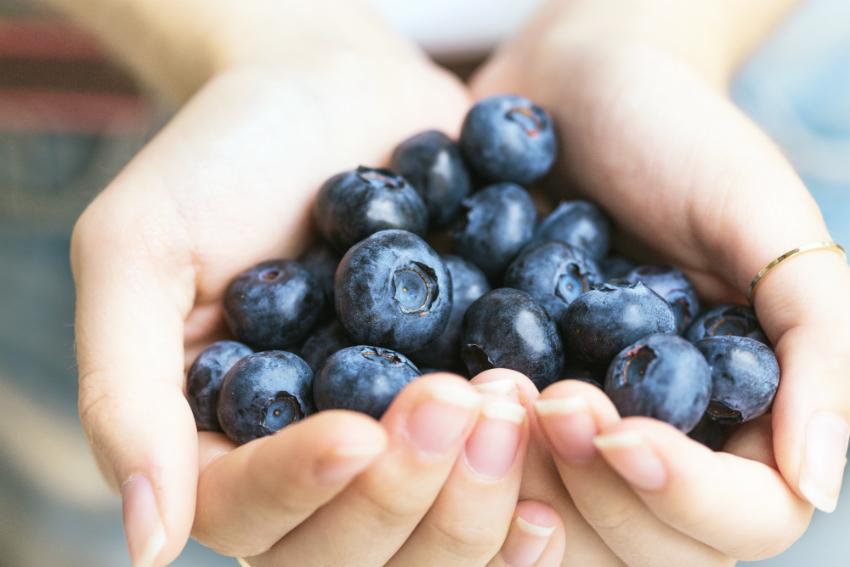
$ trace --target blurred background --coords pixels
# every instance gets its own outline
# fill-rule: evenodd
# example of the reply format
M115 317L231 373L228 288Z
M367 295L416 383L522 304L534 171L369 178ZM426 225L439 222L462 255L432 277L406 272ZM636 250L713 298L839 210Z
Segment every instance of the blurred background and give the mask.
M69 237L73 222L85 206L168 117L171 111L145 95L134 81L110 63L91 39L53 15L37 12L22 1L0 0L0 567L112 566L129 564L124 546L119 499L107 491L91 459L76 416L76 375L73 352L73 290L68 261ZM734 83L734 98L785 150L819 202L836 240L850 245L850 3L845 0L809 0L744 67ZM850 566L850 477L837 513L829 516L817 513L808 534L786 553L759 566ZM442 39L422 33L422 8L432 3L410 3L411 8L388 10L394 24L415 36L428 48ZM175 566L235 565L191 543ZM503 22L484 23L470 42L482 50L506 30ZM516 2L515 26L536 2ZM454 18L439 30L464 18Z

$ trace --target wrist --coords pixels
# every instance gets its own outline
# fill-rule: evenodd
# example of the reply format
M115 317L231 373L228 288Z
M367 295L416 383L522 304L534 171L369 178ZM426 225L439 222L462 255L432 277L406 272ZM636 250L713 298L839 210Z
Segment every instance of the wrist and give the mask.
M107 49L134 71L142 81L159 94L178 104L183 103L213 77L238 67L263 67L283 72L330 67L355 58L375 58L378 62L391 58L421 58L420 54L382 22L366 0L253 0L244 4L226 0L41 0L56 8L97 37Z
M589 54L595 59L599 52L626 51L630 49L655 50L665 57L673 57L685 63L710 83L723 89L740 63L793 6L797 0L754 0L743 4L732 0L695 0L687 2L668 0L551 0L545 7L533 32L541 47L535 55L545 58L549 53L558 57L581 58Z

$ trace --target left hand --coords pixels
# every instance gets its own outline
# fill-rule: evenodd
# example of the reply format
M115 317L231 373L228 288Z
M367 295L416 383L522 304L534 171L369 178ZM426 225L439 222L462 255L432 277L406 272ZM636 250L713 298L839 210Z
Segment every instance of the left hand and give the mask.
M837 503L845 459L850 415L850 267L836 254L819 252L802 256L778 267L759 287L755 306L764 330L775 346L783 376L771 417L746 425L721 453L713 453L664 424L639 418L621 419L602 393L589 386L568 381L553 385L541 395L550 403L539 419L562 481L581 514L611 550L628 565L728 564L735 559L762 559L783 551L807 529L813 505L830 512ZM557 14L562 5L596 4L578 1L558 3L511 46L506 47L472 82L477 96L514 91L526 95L552 112L563 139L558 172L610 212L618 230L638 253L681 266L708 300L742 302L749 279L771 259L806 242L831 239L815 203L779 150L733 106L714 77L701 76L684 56L647 38L591 32Z

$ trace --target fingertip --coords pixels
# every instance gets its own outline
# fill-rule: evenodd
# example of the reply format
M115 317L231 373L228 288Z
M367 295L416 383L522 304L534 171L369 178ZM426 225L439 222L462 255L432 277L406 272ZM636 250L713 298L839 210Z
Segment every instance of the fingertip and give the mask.
M514 370L497 368L485 371L475 376L470 382L480 393L495 393L505 395L513 395L518 397L519 401L525 405L532 403L539 397L539 392L531 380L523 374Z
M551 506L538 501L526 500L517 504L512 524L498 556L502 563L513 567L530 567L537 565L559 564L563 552L565 535L561 518ZM554 556L558 557L558 563L552 562Z
M557 407L557 400L568 400L574 405L581 404L578 400L582 400L588 407L593 416L595 421L600 428L612 426L620 421L620 417L613 404L604 392L597 386L583 381L570 379L557 382L549 386L541 393L538 405L538 415L541 407L545 408L547 404L551 407Z
M525 500L518 503L516 509L516 517L531 525L538 527L542 526L546 530L550 532L562 526L562 522L560 516L554 508L546 503L534 500Z

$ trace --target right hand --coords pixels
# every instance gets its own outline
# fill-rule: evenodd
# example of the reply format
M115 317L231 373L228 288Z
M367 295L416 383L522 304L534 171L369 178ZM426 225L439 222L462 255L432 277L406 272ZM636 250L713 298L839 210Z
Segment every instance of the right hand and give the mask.
M366 45L330 44L330 51L269 64L229 68L211 80L86 210L75 227L72 243L72 264L77 290L76 338L80 380L79 409L83 426L106 479L122 493L128 542L135 565L163 565L176 558L190 534L223 554L250 558L251 565L381 564L394 557L403 565L484 563L497 553L512 525L506 551L517 550L517 523L512 523L527 437L527 424L497 432L516 453L497 479L484 479L456 457L471 450L488 420L477 420L478 408L458 405L457 400L478 399L469 383L446 375L423 378L401 395L381 422L348 412L322 412L273 436L236 448L219 434L198 433L184 395L184 369L202 347L223 336L222 296L231 277L267 257L295 257L310 239L310 209L315 191L326 177L359 164L382 164L395 144L418 131L436 127L454 136L469 103L464 87L366 16L354 35ZM524 502L515 513L558 529L546 554L558 555L563 548L563 532L556 516L544 505ZM419 410L432 414L424 428Z

